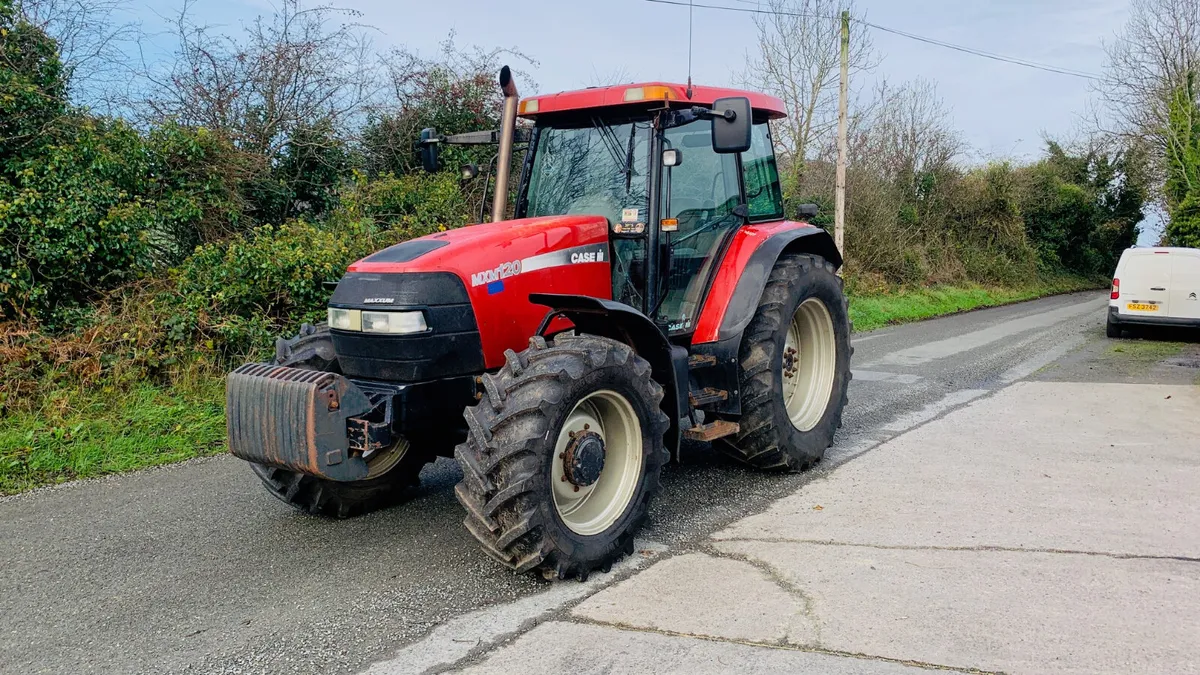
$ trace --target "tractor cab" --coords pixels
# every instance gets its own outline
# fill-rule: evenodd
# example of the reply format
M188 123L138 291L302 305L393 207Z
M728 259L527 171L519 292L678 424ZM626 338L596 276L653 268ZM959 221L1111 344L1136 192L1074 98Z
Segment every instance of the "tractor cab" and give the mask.
M641 311L674 338L691 334L717 266L736 231L744 225L784 220L783 201L768 120L784 117L783 102L767 95L720 88L661 83L644 83L579 90L520 100L517 114L533 124L519 131L518 140L528 143L512 215L516 219L568 215L599 215L608 220L612 261L611 298ZM423 138L437 138L432 129ZM434 153L431 168L438 168ZM437 140L456 142L452 137Z

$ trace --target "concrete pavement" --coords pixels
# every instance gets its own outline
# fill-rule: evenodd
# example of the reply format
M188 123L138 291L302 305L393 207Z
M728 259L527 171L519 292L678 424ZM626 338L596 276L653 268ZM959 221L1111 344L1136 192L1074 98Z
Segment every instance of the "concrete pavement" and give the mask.
M1042 673L1200 673L1200 388L1193 385L1121 384L1028 381L1017 383L901 435L776 502L762 514L750 516L601 591L491 653L454 665L470 672L707 672L896 673L935 669L969 672ZM393 660L394 673L408 670Z

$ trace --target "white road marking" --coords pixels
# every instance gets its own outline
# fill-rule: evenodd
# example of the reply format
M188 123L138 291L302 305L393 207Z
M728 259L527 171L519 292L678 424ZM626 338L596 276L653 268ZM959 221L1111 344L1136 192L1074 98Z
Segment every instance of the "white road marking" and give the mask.
M874 333L876 334L865 335L858 337L852 337L851 341L853 345L854 344L858 344L879 338L887 335L890 333Z
M1098 312L1102 307L1107 305L1107 300L1102 298L1005 322L1001 324L955 337L929 343L892 353L866 366L887 365L914 366L949 357L982 347L1005 338L1028 331L1051 326L1073 317L1090 312Z
M990 392L992 390L980 389L965 389L949 393L939 400L925 406L920 410L903 415L886 426L881 429L890 432L904 432L938 417L951 409L967 403Z
M386 660L378 662L365 671L367 675L396 675L421 673L434 668L445 668L479 650L490 649L517 633L530 628L539 620L570 603L592 594L609 583L621 572L641 568L667 549L666 545L637 539L634 554L617 563L609 574L593 574L587 582L556 582L543 592L462 615L436 626L425 638L399 650Z
M1000 381L1006 384L1010 384L1026 377L1061 358L1084 342L1082 336L1076 335L1051 349L1008 370L999 377Z
M913 384L925 378L916 374L895 373L882 371L860 370L854 369L852 373L854 381L885 382L895 382L901 384Z

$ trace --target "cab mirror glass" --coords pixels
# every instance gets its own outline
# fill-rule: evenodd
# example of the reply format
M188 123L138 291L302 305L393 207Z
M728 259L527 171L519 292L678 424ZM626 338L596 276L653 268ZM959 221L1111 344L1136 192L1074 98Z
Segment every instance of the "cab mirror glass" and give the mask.
M745 97L730 97L716 100L713 105L712 134L712 149L718 153L739 153L747 151L751 146L752 111L749 99Z

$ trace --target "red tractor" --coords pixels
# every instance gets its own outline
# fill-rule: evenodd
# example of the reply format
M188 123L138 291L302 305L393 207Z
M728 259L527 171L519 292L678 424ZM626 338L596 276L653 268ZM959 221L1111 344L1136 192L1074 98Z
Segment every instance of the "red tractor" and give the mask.
M466 512L465 524L487 553L516 571L580 579L631 552L666 461L678 459L684 439L710 442L741 462L763 470L805 470L821 459L841 422L850 376L850 321L837 269L842 259L831 237L820 228L786 218L768 121L786 115L782 101L766 95L709 87L654 83L586 89L519 100L507 67L499 77L506 96L502 130L445 137L423 131L420 149L427 168L437 169L438 144L499 142L492 222L425 236L387 248L351 265L330 297L327 325L307 326L293 340L279 340L275 364L247 364L228 376L228 443L233 454L248 461L272 494L304 511L343 517L384 506L415 481L422 466L440 455L456 457L464 475L455 492ZM516 143L527 143L512 220L506 220L509 168ZM533 123L518 131L517 116Z

